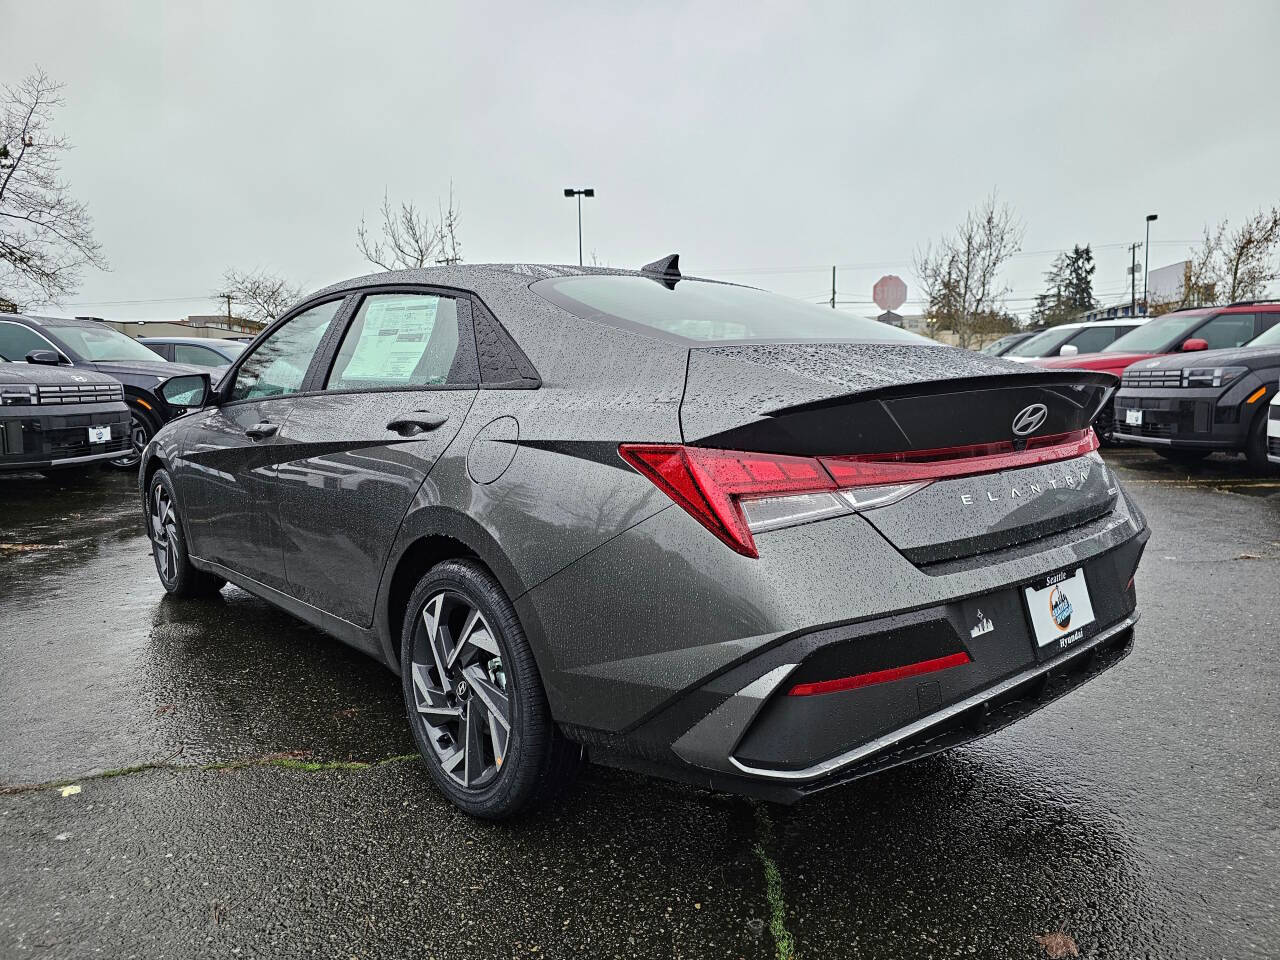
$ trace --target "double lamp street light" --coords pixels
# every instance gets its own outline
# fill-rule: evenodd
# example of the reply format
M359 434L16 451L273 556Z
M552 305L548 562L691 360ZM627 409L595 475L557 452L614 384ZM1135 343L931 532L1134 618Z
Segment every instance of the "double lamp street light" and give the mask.
M577 197L578 201L578 230L579 252L579 265L583 266L582 235L581 206L582 197L593 198L595 194L594 188L564 188L564 196L567 198Z

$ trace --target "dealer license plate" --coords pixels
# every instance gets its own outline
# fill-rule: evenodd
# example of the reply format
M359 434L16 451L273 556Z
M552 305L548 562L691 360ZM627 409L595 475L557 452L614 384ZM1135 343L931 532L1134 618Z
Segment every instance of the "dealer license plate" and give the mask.
M111 438L111 427L109 425L99 427L91 426L88 428L89 442L92 444L109 442Z
M1135 426L1141 426L1143 418L1141 409L1127 409L1125 412L1125 421L1126 425Z
M1031 586L1023 590L1038 646L1043 649L1053 644L1060 648L1068 647L1083 638L1085 627L1094 623L1095 619L1083 569L1079 569L1069 576L1064 573L1053 575L1041 587Z

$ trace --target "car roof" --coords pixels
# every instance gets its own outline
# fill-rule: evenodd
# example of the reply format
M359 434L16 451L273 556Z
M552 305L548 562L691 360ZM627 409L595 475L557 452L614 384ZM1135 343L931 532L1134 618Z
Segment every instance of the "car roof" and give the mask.
M306 301L353 289L370 286L431 285L469 290L484 299L487 295L500 296L517 288L525 288L539 280L575 276L601 275L658 277L656 273L606 267L518 263L487 263L483 264L456 264L374 273L332 284L307 296ZM703 277L681 275L678 279L720 283L725 282Z
M1097 327L1116 326L1140 326L1150 319L1145 316L1140 318L1105 318L1093 321L1084 321L1067 323L1044 328L1044 330L1035 332L1046 332L1050 330L1074 330Z
M137 338L140 343L158 343L187 344L211 346L226 338L186 336L145 336ZM230 341L242 346L245 345L240 341Z

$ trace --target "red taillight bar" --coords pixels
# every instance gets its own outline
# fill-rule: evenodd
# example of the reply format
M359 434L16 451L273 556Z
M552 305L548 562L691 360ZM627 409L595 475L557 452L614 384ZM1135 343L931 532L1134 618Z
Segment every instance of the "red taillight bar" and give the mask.
M1033 466L1080 456L1098 449L1098 440L1091 427L1074 432L1033 439L1018 451L1012 441L955 447L877 454L811 457L723 450L671 444L620 444L620 456L737 553L753 558L758 557L752 534L740 506L742 500L836 491L845 488L917 483Z
M947 448L879 454L862 454L819 458L840 487L912 482L970 476L1010 469L1029 467L1081 456L1099 449L1096 433L1091 428L1029 440L1023 450L1016 450L1012 441Z
M970 656L962 651L943 657L837 679L796 684L788 692L788 696L810 696L849 690L938 671L972 662Z

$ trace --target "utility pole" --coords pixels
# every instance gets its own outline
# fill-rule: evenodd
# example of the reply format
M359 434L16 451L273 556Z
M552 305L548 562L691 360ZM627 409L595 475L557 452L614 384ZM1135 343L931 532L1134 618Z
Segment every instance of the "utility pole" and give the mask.
M832 279L830 304L833 310L836 308L836 266L833 264L832 271Z
M233 294L227 293L220 296L225 299L227 304L227 310L226 312L228 324L230 328L232 321L232 304Z

